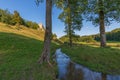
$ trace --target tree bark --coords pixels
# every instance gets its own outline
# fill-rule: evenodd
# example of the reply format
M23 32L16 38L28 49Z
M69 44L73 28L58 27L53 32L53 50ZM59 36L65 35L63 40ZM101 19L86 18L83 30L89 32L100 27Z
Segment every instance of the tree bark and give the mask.
M72 29L71 22L71 11L70 7L69 0L66 2L68 2L68 6L69 10L68 15L68 28L69 40L69 44L71 48L72 46L72 31L71 27Z
M46 0L46 27L44 41L44 45L42 54L38 61L41 65L44 61L45 61L49 63L50 55L50 46L51 40L52 26L52 0Z
M71 23L70 21L68 28L69 26L69 39L70 47L72 47L72 32L71 27Z
M103 5L103 1L101 0L99 0L100 9L99 14L100 27L100 39L101 37L100 44L101 47L106 47L106 36L105 32L104 19L104 13L103 8L101 8Z

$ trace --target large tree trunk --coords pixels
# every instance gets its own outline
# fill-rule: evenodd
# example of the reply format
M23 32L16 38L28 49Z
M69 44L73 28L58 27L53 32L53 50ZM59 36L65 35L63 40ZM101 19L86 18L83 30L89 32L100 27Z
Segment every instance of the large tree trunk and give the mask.
M72 47L72 32L71 28L71 24L70 22L68 28L69 26L69 39L70 47Z
M38 62L41 63L45 62L43 61L49 62L50 56L50 46L51 40L52 26L52 14L51 16L52 8L52 0L46 0L46 27L44 41L44 46L43 51L41 57L40 57Z
M103 8L103 1L101 0L99 0L100 9L99 14L100 27L100 36L101 40L100 43L101 47L106 47L106 36L105 32L104 19L104 12L102 7L101 9L101 5Z
M68 28L69 40L69 44L71 48L72 46L72 32L71 19L71 11L70 7L69 0L67 1L68 3L68 8L69 8L68 12L69 10L68 15Z

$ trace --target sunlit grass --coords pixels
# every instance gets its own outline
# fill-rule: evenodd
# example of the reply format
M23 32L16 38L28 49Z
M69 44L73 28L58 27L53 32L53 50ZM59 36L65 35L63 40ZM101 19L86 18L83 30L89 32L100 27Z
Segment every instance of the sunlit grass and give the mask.
M54 68L52 68L49 66L45 64L43 65L38 64L37 62L39 57L40 57L43 47L43 41L38 40L36 39L23 36L16 34L10 33L6 33L0 32L0 80L53 80L54 77L55 79L55 71L56 65L54 65ZM57 46L56 44L52 44L51 49L52 53L56 51Z
M108 47L104 48L96 47L89 46L81 44L81 45L74 46L71 48L67 46L63 45L65 46L62 46L62 51L68 55L68 57L69 55L71 59L77 63L81 64L91 69L92 70L105 73L112 74L120 74L120 61L119 63L120 59L120 49L116 49Z
M117 42L107 41L107 47L115 48L120 49L120 42ZM77 44L81 44L88 45L94 47L100 47L100 42L88 42L90 43L84 42L77 42Z
M0 32L4 32L11 33L19 34L27 37L34 38L39 40L43 40L44 38L44 31L38 30L36 30L29 28L26 27L21 25L20 27L8 25L3 23L0 23Z

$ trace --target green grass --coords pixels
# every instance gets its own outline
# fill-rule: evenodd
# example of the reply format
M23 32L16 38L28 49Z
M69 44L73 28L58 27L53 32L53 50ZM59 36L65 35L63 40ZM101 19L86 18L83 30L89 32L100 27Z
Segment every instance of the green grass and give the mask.
M107 46L113 48L120 49L120 42L117 42L113 41L115 42L111 41L107 41ZM90 43L84 42L78 42L75 44L81 44L88 45L94 47L99 47L100 46L100 42L88 42Z
M95 47L84 45L83 44L81 45L74 46L71 48L69 47L64 45L63 47L62 45L62 51L68 55L69 55L71 59L77 63L82 64L82 65L87 67L94 71L102 72L108 74L120 74L120 49L108 48L110 47L106 48Z
M54 76L55 76L54 71L55 70L53 70L47 65L46 64L42 65L38 64L37 61L39 57L41 54L43 46L43 42L39 40L23 36L11 33L8 33L0 32L0 80L46 80L50 79L48 80L53 80ZM51 50L53 54L54 50L55 51L58 46L56 44L52 44ZM56 68L55 66L54 69Z

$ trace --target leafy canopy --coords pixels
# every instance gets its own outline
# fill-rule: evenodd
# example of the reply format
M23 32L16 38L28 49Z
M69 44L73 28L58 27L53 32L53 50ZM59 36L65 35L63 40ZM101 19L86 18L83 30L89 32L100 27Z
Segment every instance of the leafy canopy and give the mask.
M99 22L99 11L103 11L104 13L104 18L105 16L104 22L105 20L105 25L110 25L112 21L116 21L119 22L120 20L120 1L119 0L87 0L87 6L85 11L84 14L87 21L92 21L93 24L97 26L98 26ZM101 2L102 1L102 4L99 4L99 2Z

